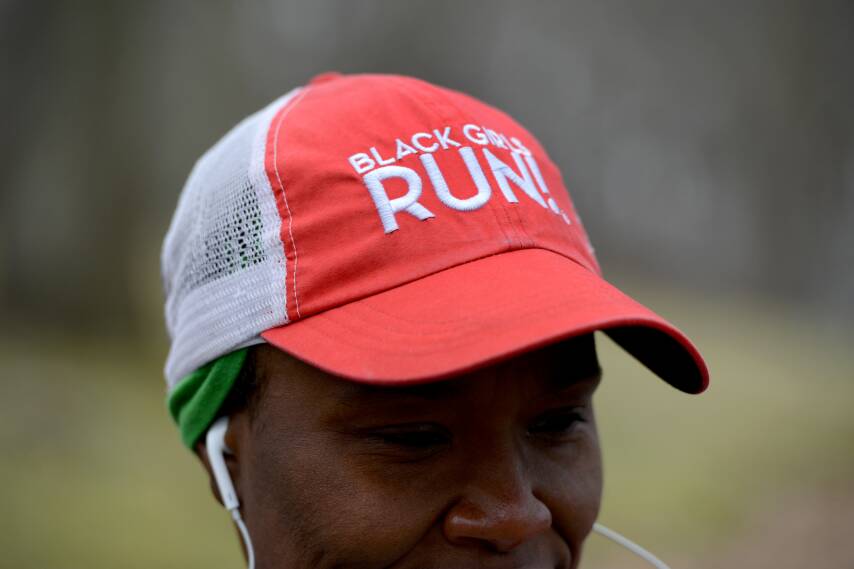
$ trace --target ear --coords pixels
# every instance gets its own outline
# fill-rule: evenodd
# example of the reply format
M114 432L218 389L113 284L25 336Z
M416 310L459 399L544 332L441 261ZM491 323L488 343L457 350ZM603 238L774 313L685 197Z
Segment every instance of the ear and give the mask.
M228 452L223 456L231 480L239 499L241 499L240 473L241 457L245 452L246 414L239 412L229 417L228 427L225 436L225 446L232 452ZM194 450L208 476L211 491L217 501L223 506L223 500L218 488L209 457L205 437L201 437L195 446Z

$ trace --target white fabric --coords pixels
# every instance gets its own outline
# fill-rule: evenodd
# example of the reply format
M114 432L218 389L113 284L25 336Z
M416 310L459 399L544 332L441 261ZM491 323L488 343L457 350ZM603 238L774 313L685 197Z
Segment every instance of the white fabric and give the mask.
M171 343L165 373L170 392L181 378L210 361L237 348L257 342L260 332L287 323L286 304L286 263L281 236L281 220L264 167L267 135L273 116L300 91L296 89L240 123L198 161L183 189L163 247L161 259L166 301L166 321Z

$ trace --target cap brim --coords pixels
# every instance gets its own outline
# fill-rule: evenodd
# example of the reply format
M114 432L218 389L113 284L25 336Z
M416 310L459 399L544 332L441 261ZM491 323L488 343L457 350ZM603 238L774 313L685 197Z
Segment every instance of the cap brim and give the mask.
M688 338L668 322L577 263L561 255L542 249L524 249L475 260L265 332L261 336L269 343L329 373L362 382L378 384L403 384L436 380L473 370L573 336L601 330L656 374L676 388L689 393L700 393L708 386L708 370L700 354Z

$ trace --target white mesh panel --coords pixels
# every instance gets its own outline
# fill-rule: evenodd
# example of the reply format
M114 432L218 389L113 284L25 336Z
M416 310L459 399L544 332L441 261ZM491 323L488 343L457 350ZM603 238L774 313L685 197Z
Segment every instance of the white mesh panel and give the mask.
M166 323L172 341L165 371L170 392L180 379L206 363L239 347L257 342L260 332L286 323L286 266L283 246L280 237L281 221L264 167L267 131L274 115L298 90L294 90L236 126L197 162L183 190L163 247L161 260L166 298Z

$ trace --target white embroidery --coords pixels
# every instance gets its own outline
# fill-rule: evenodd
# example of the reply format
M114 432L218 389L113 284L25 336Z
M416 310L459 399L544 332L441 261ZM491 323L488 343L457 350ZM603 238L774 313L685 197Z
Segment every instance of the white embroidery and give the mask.
M433 142L433 144L426 146L422 145L419 141L422 139L428 139L433 137L431 133L420 132L413 135L411 139L413 146L424 152L433 152L437 150L439 146L438 142Z
M495 131L491 129L485 128L484 131L490 142L495 146L499 148L505 149L509 149L509 145L504 141L507 139L503 139L503 135L500 135Z
M422 193L422 184L420 176L412 169L400 166L385 166L372 171L364 176L363 180L372 197L380 217L385 233L391 233L399 228L395 218L395 212L404 211L422 221L435 216L417 201ZM403 196L390 200L383 185L383 180L397 176L407 182L408 192Z
M396 156L397 160L401 160L404 157L411 154L417 154L417 151L411 146L407 144L400 139L397 139L396 142L397 148L396 152Z
M562 211L556 202L551 196L548 188L535 159L531 155L527 155L524 160L528 165L538 185L545 195L549 195L547 201L549 207L555 214L560 215L567 224L571 224L570 220Z
M524 146L520 140L516 137L510 137L510 141L514 146L513 150L518 152L526 156L532 156L532 152Z
M422 152L433 153L440 149L447 150L455 147L459 148L463 145L453 138L455 127L447 126L435 129L431 132L417 132L411 135L395 138L389 146L377 146L371 147L366 151L352 154L348 159L351 166L357 174L362 175L378 167L393 164L409 155L414 155ZM480 146L491 146L528 156L533 154L515 137L509 137L500 132L481 125L471 124L465 124L461 130L463 136L468 140ZM385 159L383 155L391 155Z
M469 198L461 199L453 196L432 154L425 154L420 157L437 196L442 203L453 209L461 211L472 211L478 209L487 203L491 196L491 189L471 147L463 147L459 151L478 190L477 194Z
M359 174L363 174L373 169L376 165L375 161L366 154L364 153L357 153L350 156L348 160L355 171Z
M376 161L378 165L387 165L395 163L395 158L383 159L380 155L375 147L370 147L370 151Z
M456 127L446 126L429 132L423 131L393 139L394 154L391 154L391 146L374 146L363 152L352 154L348 159L351 166L362 178L377 208L385 233L391 233L399 228L394 214L403 211L422 221L435 216L419 202L423 182L417 171L410 168L391 165L411 155L418 155L441 203L456 211L471 211L481 208L491 199L493 190L472 147L463 145L452 137ZM519 139L481 125L469 123L462 126L461 134L466 140L483 148L483 155L504 198L511 204L518 204L519 200L511 187L511 182L542 207L561 217L570 226L574 221L561 208L557 200L552 196L536 160L531 152ZM456 146L478 192L473 196L462 199L454 196L434 155L440 150L449 150ZM407 183L408 189L404 196L390 200L383 184L385 179L399 177ZM491 151L490 146L509 151L516 166L516 170L501 160ZM391 155L385 159L378 147Z
M437 140L442 147L442 149L447 149L451 146L461 147L460 143L450 138L451 126L445 128L441 134L437 128L433 132Z
M525 160L531 171L538 185L544 194L551 194L544 180L538 165L531 155L525 156Z
M480 126L473 124L466 124L463 128L463 132L464 136L474 143L480 145L485 145L489 142L487 138L483 133Z
M520 188L530 197L544 208L548 207L539 192L538 192L530 173L527 168L519 153L513 152L512 155L521 174L521 176L515 172L505 163L500 160L488 149L484 147L483 152L486 157L495 178L501 190L508 202L513 203L518 203L518 200L508 184L508 179Z

